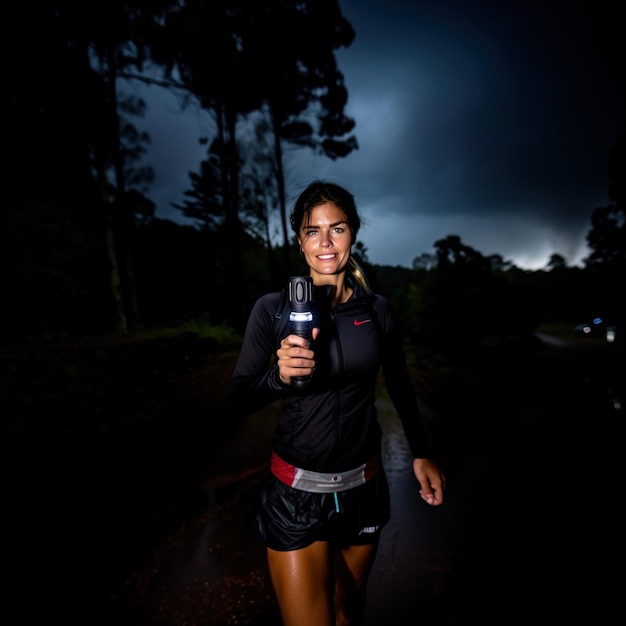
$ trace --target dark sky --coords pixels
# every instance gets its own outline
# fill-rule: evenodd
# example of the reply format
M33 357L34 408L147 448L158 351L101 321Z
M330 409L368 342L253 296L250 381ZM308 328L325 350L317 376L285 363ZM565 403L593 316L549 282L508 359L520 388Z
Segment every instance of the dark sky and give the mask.
M355 119L359 149L344 159L333 161L302 151L288 151L286 158L287 190L291 201L312 178L321 177L341 183L353 191L365 222L360 235L372 263L411 266L414 257L434 251L433 242L452 234L485 255L497 253L525 269L544 267L552 253L560 253L571 266L586 256L585 237L593 208L608 204L608 156L625 122L623 70L615 35L600 1L339 0L342 11L357 33L353 44L335 53L350 96L345 113ZM151 107L141 126L152 135L152 146L146 161L154 167L157 179L148 195L157 203L157 216L176 220L178 212L167 208L171 202L181 202L190 170L197 171L206 149L198 144L197 137L211 127L208 116L191 109L180 115L175 99L153 87L142 93Z

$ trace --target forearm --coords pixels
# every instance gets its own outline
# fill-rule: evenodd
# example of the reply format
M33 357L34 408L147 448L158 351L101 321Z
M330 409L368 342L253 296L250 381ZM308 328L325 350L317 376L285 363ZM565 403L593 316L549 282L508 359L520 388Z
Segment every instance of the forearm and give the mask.
M402 423L404 432L412 454L413 458L431 458L434 452L424 425L422 415L410 378L405 374L386 380L386 388Z
M231 381L230 396L231 404L236 410L246 412L253 412L261 409L284 396L288 388L279 378L277 365L273 365L265 372L259 376L241 375L234 374Z

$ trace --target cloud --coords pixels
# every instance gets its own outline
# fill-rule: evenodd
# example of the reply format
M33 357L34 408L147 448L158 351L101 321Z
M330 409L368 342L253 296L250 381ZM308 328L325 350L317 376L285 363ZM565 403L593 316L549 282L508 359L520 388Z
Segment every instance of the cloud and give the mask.
M568 265L580 265L582 260L589 252L584 239L585 229L572 227L571 231L564 231L562 227L537 218L531 219L503 211L501 215L493 217L478 217L460 214L455 216L414 215L399 218L395 215L388 216L386 204L366 204L360 206L365 221L358 238L366 246L369 260L374 264L411 267L414 259L424 254L435 254L434 242L452 235L459 235L464 244L470 246L485 256L496 254L524 269L539 269L546 266L552 254L558 253L565 258Z
M285 151L286 192L291 201L315 177L342 183L353 192L370 226L361 233L373 263L410 266L415 257L431 250L434 242L453 233L483 254L498 254L524 268L544 267L551 254L560 253L572 265L587 255L585 239L593 209L608 204L608 157L624 124L623 68L619 67L619 53L600 6L590 0L573 5L556 0L500 2L342 0L339 5L357 33L351 47L335 52L349 95L346 114L354 118L359 149L345 158L334 161L288 147ZM197 140L209 128L208 115L195 112L177 115L178 103L162 95L151 99L151 111L145 121L154 140L148 160L156 170L157 180L151 194L159 207L159 215L174 218L168 203L182 201L190 170L197 171L207 151Z

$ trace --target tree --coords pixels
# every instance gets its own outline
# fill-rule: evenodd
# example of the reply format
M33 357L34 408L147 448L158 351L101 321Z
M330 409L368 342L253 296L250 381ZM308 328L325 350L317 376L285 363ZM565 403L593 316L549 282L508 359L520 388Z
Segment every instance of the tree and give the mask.
M591 253L584 260L587 266L596 266L600 264L609 265L617 270L624 269L626 263L626 131L621 133L611 153L609 163L609 198L614 202L604 207L599 207L594 210L591 216L591 228L586 237Z
M601 264L608 265L624 265L626 261L626 207L612 204L604 207L599 207L594 210L591 217L591 228L586 237L588 244L592 251L584 260L587 267Z
M150 47L162 30L162 22L166 15L178 5L171 0L158 0L147 7L142 0L111 0L87 6L78 2L76 12L91 64L101 80L105 90L101 120L104 124L105 132L100 134L95 149L94 165L99 184L102 206L105 217L105 238L110 261L112 292L116 305L118 330L124 332L138 321L138 312L131 250L129 248L129 229L132 224L130 209L126 201L129 188L137 187L152 181L152 172L148 169L132 171L132 163L141 156L149 139L145 134L139 134L128 120L128 115L142 115L145 105L141 100L121 96L118 89L119 80L127 77L130 69L140 74L148 60Z
M434 254L426 253L422 253L421 255L413 259L412 266L414 270L431 270L435 268L437 264L437 258Z
M347 155L357 145L354 137L346 137L355 124L342 113L348 96L341 75L337 69L333 51L340 45L349 45L355 33L339 12L336 0L321 2L289 0L187 0L178 12L169 15L166 24L166 35L154 50L155 58L165 69L166 77L174 77L214 116L216 137L211 143L211 152L218 158L225 232L228 239L232 274L242 275L241 245L242 239L241 172L244 165L255 151L238 138L254 128L257 113L268 113L274 138L273 147L274 170L284 243L284 264L288 270L290 263L283 166L283 141L319 150L331 158ZM233 298L232 323L237 326L244 321L247 311L246 293L242 290Z
M219 194L221 198L224 234L226 239L230 274L239 278L243 274L242 251L242 227L239 213L240 175L241 160L237 146L238 123L245 123L247 114L259 108L262 101L260 95L250 88L245 62L244 50L249 21L255 12L255 3L248 0L187 0L178 12L169 15L165 23L164 37L153 49L154 59L164 67L166 78L175 78L214 117L216 136L210 144L209 171L202 173L219 176ZM243 287L228 299L231 323L239 328L245 319L247 298L244 280ZM205 189L205 198L211 194Z
M290 237L287 222L283 143L309 148L332 159L345 157L358 147L355 135L350 135L355 125L354 121L343 113L348 96L341 73L337 67L334 51L340 47L350 47L355 35L353 28L342 15L336 0L317 1L280 0L258 4L260 10L251 23L249 53L251 86L259 92L268 106L274 138L274 154L281 226L283 234L284 261L286 270L290 270Z
M561 255L557 253L552 253L546 265L545 269L548 271L558 271L566 268L567 264L566 259Z
M497 337L501 339L511 335L524 335L537 325L537 300L519 286L515 286L507 277L512 265L504 261L500 255L485 256L470 246L464 244L457 235L450 235L434 243L436 264L432 267L432 259L426 254L414 260L414 274L420 285L414 284L406 306L417 318L410 331L412 338L423 345L428 345L447 351L463 349L470 343L485 337Z
M200 173L189 172L190 188L184 192L185 199L182 204L173 203L172 206L180 210L184 216L196 222L202 228L215 230L223 226L225 218L225 210L224 197L225 191L222 187L221 164L219 153L221 149L219 141L215 140L209 149L207 158L200 163Z
M94 313L86 296L88 276L93 281L103 276L101 264L96 257L104 251L103 240L95 238L101 223L98 186L94 165L101 134L102 115L106 94L101 77L91 68L88 43L79 25L80 6L71 3L15 3L7 8L11 49L16 61L10 64L6 82L9 102L3 139L8 159L4 228L11 231L13 241L38 240L36 248L26 245L17 250L17 254L31 254L28 260L16 264L24 269L30 268L30 280L22 282L30 288L19 296L27 309L20 309L19 325L30 326L29 333L40 329L51 332L79 325L77 310ZM81 307L73 305L82 298Z
M99 233L102 243L96 248L109 259L109 294L113 304L115 324L122 332L135 321L137 305L134 293L131 255L127 244L138 193L144 193L152 179L151 168L137 168L133 165L145 149L149 137L138 132L130 122L131 117L142 114L144 103L119 93L120 78L131 68L137 76L145 66L151 41L156 37L164 14L178 3L173 0L155 0L148 8L143 0L111 0L85 3L79 0L60 2L32 2L12 5L9 12L14 51L19 54L19 63L12 64L8 81L11 103L8 147L13 155L11 185L15 206L25 207L36 195L38 202L68 208L82 227ZM38 185L27 184L37 172Z
M480 269L487 269L490 265L489 261L482 254L471 247L463 244L459 236L455 235L449 235L444 239L439 240L434 243L438 265L440 269L452 266L457 267L472 267Z
M499 254L493 254L486 257L488 261L492 270L495 271L504 272L512 270L515 267L512 261L506 260Z

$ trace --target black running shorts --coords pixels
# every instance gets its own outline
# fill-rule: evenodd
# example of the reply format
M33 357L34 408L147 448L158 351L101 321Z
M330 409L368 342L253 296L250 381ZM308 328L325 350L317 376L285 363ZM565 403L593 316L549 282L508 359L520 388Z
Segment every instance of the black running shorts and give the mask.
M280 481L268 469L262 483L257 504L256 517L258 531L268 547L277 551L289 551L303 548L317 541L330 541L342 547L377 543L382 529L390 518L390 500L388 484L383 468L382 468L366 483L345 491L333 493L315 493L296 489Z

